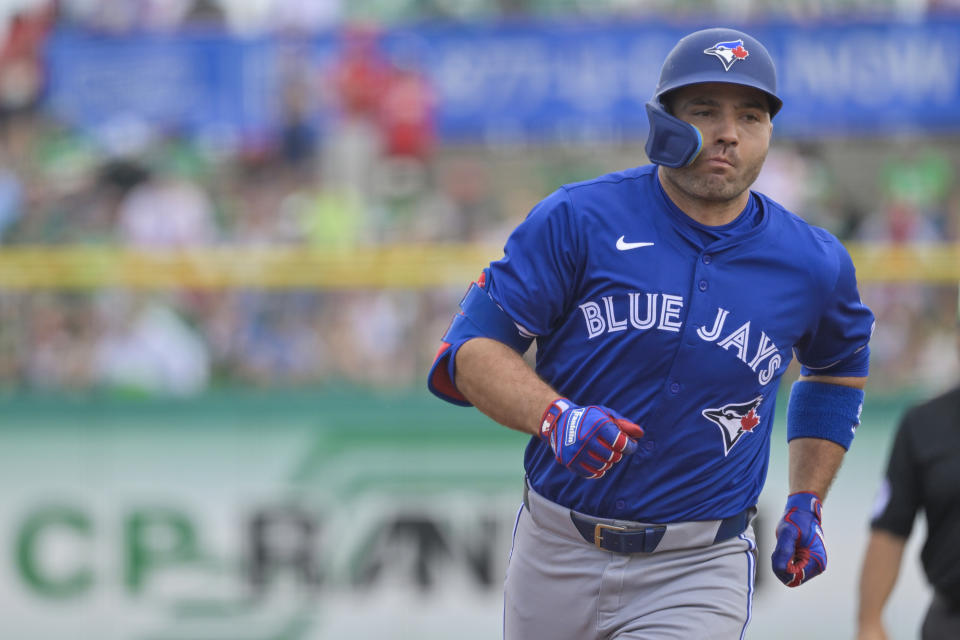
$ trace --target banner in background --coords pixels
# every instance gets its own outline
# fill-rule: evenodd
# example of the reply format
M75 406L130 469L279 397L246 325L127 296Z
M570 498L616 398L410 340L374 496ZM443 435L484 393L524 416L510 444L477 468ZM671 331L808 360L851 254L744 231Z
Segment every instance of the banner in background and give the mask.
M5 418L1 430L0 479L8 489L0 509L0 601L5 602L0 637L38 640L320 640L492 638L498 635L504 570L521 492L524 436L492 424L478 412L462 410L420 394L366 394L361 392L263 393L246 390L178 401L157 398L92 398L0 399Z
M503 579L522 490L522 459L527 437L494 424L477 410L447 405L424 393L382 393L332 389L311 391L226 391L183 400L142 397L0 397L0 482L6 489L0 508L0 638L40 640L483 640L500 637ZM852 638L856 587L872 497L879 482L892 429L908 399L868 397L861 428L824 508L824 531L830 556L829 570L807 589L786 589L769 572L772 532L787 492L785 397L779 399L769 476L755 525L759 549L755 603L749 638ZM888 613L891 637L909 637L918 626L927 594L916 558L924 531L917 527ZM818 612L801 626L782 624L799 610Z
M647 130L643 104L651 96L663 58L680 36L701 26L638 22L574 24L549 22L488 25L424 25L385 31L379 42L392 64L424 74L437 99L436 127L446 142L559 142L612 141L642 138ZM285 78L307 69L313 89L312 106L321 127L337 126L335 73L341 46L337 34L322 34L304 41L235 38L217 34L197 34L108 36L61 29L51 39L47 53L49 84L45 103L54 114L68 122L95 129L134 123L151 123L212 138L254 138L274 135L279 124ZM892 134L958 132L960 119L960 19L910 23L882 22L758 24L748 30L766 44L778 65L784 109L776 120L777 136L805 137L844 134L883 136Z

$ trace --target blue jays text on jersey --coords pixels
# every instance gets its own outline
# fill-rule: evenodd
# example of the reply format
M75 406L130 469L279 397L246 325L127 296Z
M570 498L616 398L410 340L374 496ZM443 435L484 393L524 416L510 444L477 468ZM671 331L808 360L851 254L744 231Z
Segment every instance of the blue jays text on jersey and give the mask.
M656 330L678 332L683 328L682 317L684 299L682 295L663 293L628 292L629 308L626 315L618 319L613 295L602 297L602 305L595 301L588 301L579 305L585 320L588 340L604 334L630 330ZM756 345L751 344L751 320L747 321L732 331L725 331L729 310L719 307L711 328L705 325L697 328L696 335L704 341L714 342L721 348L732 351L747 366L755 372L763 365L758 375L759 382L763 385L770 381L782 363L782 358L777 347L765 332L760 330ZM752 345L754 350L750 356Z
M723 227L706 227L689 218L669 200L659 183L654 164L563 187L541 201L507 239L503 258L489 265L488 293L515 323L537 338L536 371L546 382L574 403L608 405L645 429L638 452L595 481L584 481L556 463L548 444L532 437L523 462L531 485L540 494L566 507L597 516L649 522L722 519L756 504L766 477L777 387L795 351L806 373L831 367L865 348L872 332L873 314L859 300L852 261L838 240L824 230L813 227L764 196L753 193L748 207L735 221Z

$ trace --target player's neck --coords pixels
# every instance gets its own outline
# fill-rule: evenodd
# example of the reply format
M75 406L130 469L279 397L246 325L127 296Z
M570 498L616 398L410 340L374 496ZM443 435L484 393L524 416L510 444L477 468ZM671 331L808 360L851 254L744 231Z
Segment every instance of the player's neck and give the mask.
M666 178L661 169L658 173L660 183L669 199L684 213L698 223L709 226L721 226L729 223L736 219L748 204L750 193L746 190L731 200L719 201L703 199L682 189L670 179Z

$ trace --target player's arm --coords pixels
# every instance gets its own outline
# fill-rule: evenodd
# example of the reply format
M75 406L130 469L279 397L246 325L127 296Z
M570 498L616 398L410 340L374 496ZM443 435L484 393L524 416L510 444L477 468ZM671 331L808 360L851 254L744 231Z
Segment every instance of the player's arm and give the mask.
M897 580L907 539L876 527L871 534L863 562L859 586L859 603L857 640L888 640L882 621L883 610Z
M457 351L455 361L455 384L460 393L482 412L507 427L539 437L549 444L555 455L557 462L577 474L590 479L599 479L616 463L636 450L636 440L643 436L643 430L610 408L596 405L581 407L562 397L536 374L521 356L504 344L488 338L478 337L466 341Z
M611 408L596 405L580 406L563 397L540 378L522 357L532 339L527 331L521 329L490 295L485 271L483 276L471 285L446 333L428 378L428 388L441 398L460 405L473 405L496 421L510 428L539 437L552 448L558 463L575 473L590 479L600 478L625 455L633 454L637 446L635 440L643 436L643 430Z
M770 560L774 573L786 586L795 587L822 573L826 568L827 556L822 529L822 501L839 469L843 458L852 441L860 419L866 376L803 375L793 386L787 413L787 424L789 447L789 494L785 509L776 529L777 543ZM856 359L864 357L854 354L850 360L840 366L858 369Z
M595 405L578 406L575 402L590 402L592 398L564 398L537 374L522 358L536 335L547 335L566 314L572 292L569 284L577 279L584 260L581 223L567 189L561 188L537 204L527 217L511 234L504 248L504 258L491 264L468 290L441 343L441 347L428 376L428 388L442 399L465 406L473 405L506 427L537 436L552 450L558 463L575 473L589 479L601 478L612 465L637 449L635 439L643 436L643 430L610 407ZM578 389L570 388L563 393L580 394Z
M636 450L636 439L643 437L643 430L610 408L601 406L581 407L562 397L536 374L521 356L504 344L488 338L478 337L466 341L457 351L455 361L455 384L460 393L482 412L507 427L539 437L549 444L555 455L557 462L577 474L590 479L599 479L616 463Z
M832 439L803 435L799 435L789 440L789 494L804 492L814 493L821 500L825 499L829 488L839 469L849 444L843 445ZM816 376L800 376L797 382L827 385L837 385L861 391L865 388L866 377L814 375ZM838 392L847 393L824 386L821 391L828 397ZM791 402L803 402L808 400L798 395L793 397ZM796 420L806 419L794 413L792 417ZM797 433L807 434L806 430Z
M643 436L643 429L610 408L596 405L582 407L561 396L541 379L519 354L498 341L482 337L467 340L457 351L455 361L455 384L459 391L476 407L494 420L510 428L537 436L549 444L555 455L557 462L577 474L590 479L599 479L616 463L637 449L635 440Z
M539 435L543 411L560 395L538 376L520 355L506 345L493 339L478 337L465 342L457 352L455 364L457 388L475 407L495 421L510 428L533 435Z
M794 346L801 366L801 378L792 385L787 411L787 437L789 444L789 493L784 511L776 529L776 546L771 558L772 571L786 586L795 587L822 573L826 569L827 557L822 528L822 502L854 437L863 405L864 389L869 369L869 342L874 326L874 315L862 302L857 288L854 266L848 253L834 237L822 231L823 248L834 258L819 263L823 268L818 274L821 285L812 299L821 302L810 307L818 313L809 326L808 333Z

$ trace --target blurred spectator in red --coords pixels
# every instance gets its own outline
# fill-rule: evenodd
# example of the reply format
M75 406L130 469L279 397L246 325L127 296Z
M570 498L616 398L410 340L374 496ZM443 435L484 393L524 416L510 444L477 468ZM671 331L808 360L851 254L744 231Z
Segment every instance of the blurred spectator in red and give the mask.
M44 83L44 76L42 58L43 48L56 16L55 3L49 2L34 8L21 10L13 16L0 52L0 118L5 119L16 113L29 110L35 107L41 95Z
M379 36L375 29L364 26L349 26L343 30L340 53L324 84L330 88L338 117L324 145L324 179L331 188L350 192L352 197L364 200L373 192L373 175L383 144L378 122L381 99L390 76L388 63L379 48Z
M384 141L384 154L388 156L398 156L415 158L425 162L429 159L434 149L435 141L435 102L432 90L423 74L413 67L407 66L399 66L391 70L380 102L379 119Z
M381 52L379 46L379 34L373 26L357 25L345 27L342 35L341 54L334 72L334 81L343 115L348 119L364 119L372 121L377 118L381 98L390 76L390 65Z
M432 91L425 77L411 65L402 64L392 68L380 102L378 123L383 146L377 168L378 203L383 211L381 222L384 239L388 241L418 241L431 237L422 233L422 228L428 217L423 215L424 211L435 198L431 190L432 162L435 141L434 126L434 103Z

